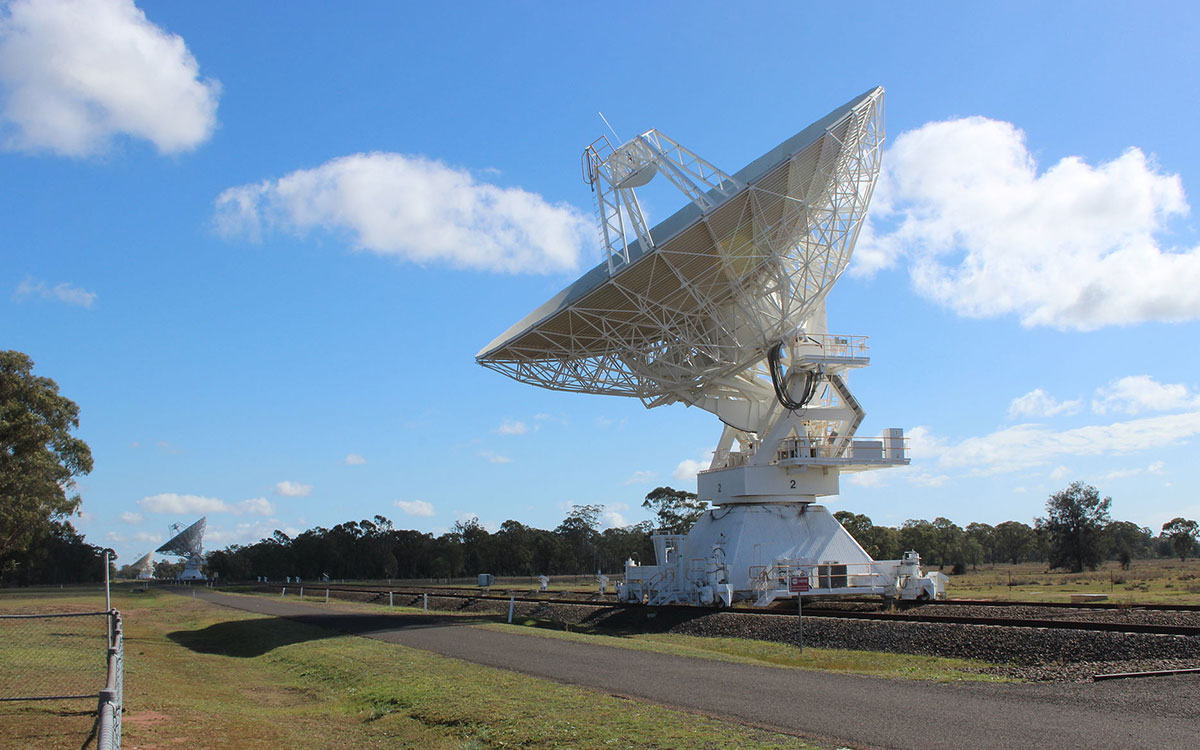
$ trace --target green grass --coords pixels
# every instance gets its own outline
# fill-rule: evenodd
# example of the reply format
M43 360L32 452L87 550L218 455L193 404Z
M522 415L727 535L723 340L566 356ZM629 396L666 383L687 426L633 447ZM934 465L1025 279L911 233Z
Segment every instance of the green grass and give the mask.
M545 623L528 620L521 625L487 624L479 627L597 644L667 654L777 667L858 674L889 678L947 682L958 681L1008 681L988 671L996 666L987 662L926 656L865 651L806 647L801 651L791 645L750 639L701 637L671 634L643 634L616 636L549 629Z
M304 624L214 606L192 599L153 590L145 593L117 593L113 604L124 612L126 631L126 682L125 747L134 748L198 747L202 748L369 747L450 749L515 747L534 748L811 748L798 739L456 660ZM80 747L91 721L69 728L54 707L0 704L0 725L5 726L5 742L18 737L22 748ZM31 602L0 596L0 612ZM70 605L69 597L57 597L56 606Z
M1111 602L1133 604L1200 604L1200 560L1175 560L1135 560L1129 570L1122 570L1117 562L1107 562L1095 571L1072 573L1048 570L1044 563L985 566L962 575L951 576L948 588L949 598L1063 602L1069 602L1072 594L1105 594Z

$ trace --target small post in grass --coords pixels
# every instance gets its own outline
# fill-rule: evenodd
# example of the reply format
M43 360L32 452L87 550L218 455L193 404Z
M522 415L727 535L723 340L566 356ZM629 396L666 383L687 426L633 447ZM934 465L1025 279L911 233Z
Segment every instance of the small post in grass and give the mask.
M395 607L394 606L394 593L390 591L389 592L389 608Z
M510 595L510 601L508 611L508 616L507 620L510 625L513 621L515 600L515 595Z
M286 587L281 587L281 597L285 597L286 593Z
M429 608L429 596L427 592L424 595L424 611L428 612Z
M328 587L325 591L325 603L328 604L329 600L329 591Z
M302 586L301 585L299 592L299 598L301 598L302 600L303 596L304 590Z

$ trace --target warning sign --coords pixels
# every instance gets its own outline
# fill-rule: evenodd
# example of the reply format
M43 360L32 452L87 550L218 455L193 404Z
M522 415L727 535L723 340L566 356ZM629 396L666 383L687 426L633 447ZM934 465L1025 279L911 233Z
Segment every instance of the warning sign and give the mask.
M791 575L789 578L789 591L795 593L799 593L808 592L810 589L808 576L805 574L801 574L797 575Z

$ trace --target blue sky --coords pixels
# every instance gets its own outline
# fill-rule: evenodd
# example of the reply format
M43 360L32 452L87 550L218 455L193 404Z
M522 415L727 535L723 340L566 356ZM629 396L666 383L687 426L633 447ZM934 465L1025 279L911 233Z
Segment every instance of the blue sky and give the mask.
M868 415L860 435L900 425L913 437L913 466L846 479L830 507L865 513L880 523L946 516L959 523L1033 519L1050 493L1080 478L1113 497L1112 515L1155 528L1174 516L1200 517L1195 453L1200 426L1200 241L1189 205L1200 169L1194 138L1198 13L1185 3L1090 3L821 7L791 3L465 4L190 3L0 2L0 347L22 350L78 404L97 468L80 482L84 513L76 525L130 561L163 540L168 523L209 515L209 547L381 514L408 528L442 532L463 516L554 527L572 503L603 503L614 525L646 519L639 500L657 484L687 487L721 431L713 416L681 405L646 411L636 400L550 392L510 381L473 363L479 348L599 260L589 190L579 178L579 152L604 131L599 109L624 137L654 126L731 172L853 96L880 84L888 90L885 172L853 266L829 297L830 330L870 336L872 364L851 382ZM655 194L647 209L660 219L679 207Z

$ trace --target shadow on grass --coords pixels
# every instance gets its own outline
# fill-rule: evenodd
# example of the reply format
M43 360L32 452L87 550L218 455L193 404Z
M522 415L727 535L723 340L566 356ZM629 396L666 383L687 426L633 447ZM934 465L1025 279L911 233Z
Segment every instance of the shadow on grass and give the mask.
M166 634L172 641L195 652L243 658L257 657L280 647L298 643L321 640L349 634L366 636L389 631L470 625L495 621L495 616L440 616L434 615L356 614L329 614L299 615L290 618L274 617L259 619L229 621L194 630L179 630Z

